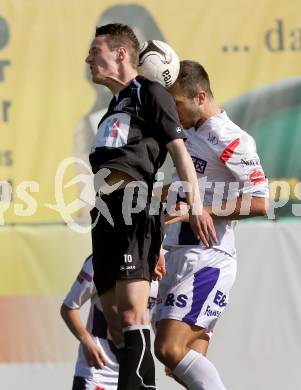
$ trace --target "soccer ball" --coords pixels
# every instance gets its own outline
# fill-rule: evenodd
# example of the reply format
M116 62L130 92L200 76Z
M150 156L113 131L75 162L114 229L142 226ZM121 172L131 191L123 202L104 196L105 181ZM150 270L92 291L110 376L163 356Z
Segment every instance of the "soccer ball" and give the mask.
M139 65L138 72L143 76L150 80L159 82L161 84L165 87L170 87L176 80L178 76L180 65L178 57L175 51L167 44L161 41L157 40L147 40L142 46L140 50L139 59Z

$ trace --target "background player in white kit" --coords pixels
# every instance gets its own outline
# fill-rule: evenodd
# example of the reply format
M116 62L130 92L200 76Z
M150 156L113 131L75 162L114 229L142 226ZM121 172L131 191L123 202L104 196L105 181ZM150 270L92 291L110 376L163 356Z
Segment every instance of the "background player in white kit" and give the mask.
M64 320L71 331L80 342L79 350L76 365L72 390L117 390L119 367L118 361L120 352L112 341L102 310L100 300L93 281L93 267L91 254L86 260L78 276L66 297L61 308L61 313ZM148 310L149 318L152 318L156 302L158 290L158 282L152 281L148 303ZM79 310L82 305L90 299L90 307L87 325L86 327L82 324L79 314Z
M212 242L210 248L205 247L192 233L185 216L175 218L167 233L163 245L168 251L166 258L167 274L160 283L160 293L162 303L155 344L155 354L189 389L220 390L225 388L214 365L204 356L195 351L191 345L206 332L211 331L228 302L229 292L234 282L236 273L236 259L234 237L235 220L248 217L265 216L268 194L268 184L261 166L253 138L231 121L225 111L221 110L214 101L210 86L208 75L201 65L192 61L182 61L178 79L169 90L175 98L181 123L184 128L194 128L187 132L186 146L193 160L199 181L200 189L204 195L204 207L213 216L218 241ZM180 203L186 201L180 197Z

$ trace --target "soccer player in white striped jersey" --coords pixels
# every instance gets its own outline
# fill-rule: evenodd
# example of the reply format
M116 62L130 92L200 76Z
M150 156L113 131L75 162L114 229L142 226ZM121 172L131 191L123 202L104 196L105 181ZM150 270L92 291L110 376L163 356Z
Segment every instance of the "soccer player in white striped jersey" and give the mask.
M78 276L64 300L61 309L61 314L67 326L74 335L80 342L79 350L75 370L72 390L117 390L119 366L118 360L122 345L118 349L112 341L105 318L102 311L100 300L93 281L93 268L92 255L86 259ZM152 281L148 303L148 314L150 319L152 319L156 302L158 290L158 282ZM87 325L85 328L80 319L79 311L83 304L90 300L90 307Z
M167 274L160 283L159 292L162 301L155 343L155 352L158 359L164 364L191 390L224 390L225 387L214 365L203 355L193 349L193 344L207 332L212 331L228 302L230 292L236 276L236 258L234 238L234 228L238 219L265 215L268 199L268 184L261 166L254 139L230 120L225 111L221 110L215 102L211 90L208 74L199 63L192 61L182 61L177 81L171 86L170 91L174 97L182 126L188 130L186 145L194 163L198 178L200 191L204 196L203 204L206 211L212 216L218 239L208 248L193 235L188 223L187 214L173 218L162 246L168 250L166 257ZM178 205L184 206L185 198L180 194ZM175 186L176 176L171 186Z

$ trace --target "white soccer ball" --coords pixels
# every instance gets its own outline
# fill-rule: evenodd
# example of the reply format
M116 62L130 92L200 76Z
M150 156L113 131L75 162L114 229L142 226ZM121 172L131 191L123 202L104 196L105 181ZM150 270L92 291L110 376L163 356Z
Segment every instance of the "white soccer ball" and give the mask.
M161 41L157 40L147 40L142 46L140 50L139 59L139 65L138 72L145 77L150 80L159 82L161 84L165 87L170 87L176 80L178 76L179 72L180 64L179 59L175 51L167 44Z

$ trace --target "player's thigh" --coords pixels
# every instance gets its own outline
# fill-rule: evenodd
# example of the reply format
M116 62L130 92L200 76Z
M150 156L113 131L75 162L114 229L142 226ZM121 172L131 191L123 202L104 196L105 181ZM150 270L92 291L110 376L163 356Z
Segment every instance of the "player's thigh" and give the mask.
M115 287L103 293L100 297L100 299L104 315L110 331L110 333L115 344L119 344L123 342L123 337L120 318L118 312L116 298L116 291Z
M118 280L116 284L116 297L118 308L118 312L123 326L131 325L136 324L143 324L148 322L147 315L147 305L149 294L150 289L150 285L147 280L137 279L132 279L128 280Z
M167 344L171 347L176 344L179 347L185 347L191 344L196 340L202 337L203 334L206 333L206 329L200 327L176 320L170 319L164 319L159 322L158 327L156 333L156 338L155 342L156 346Z
M192 342L188 345L189 348L194 350L200 353L205 356L207 355L210 339L210 337L207 332L204 332L200 337Z
M206 330L194 325L188 324L180 321L167 319L159 321L155 342L155 353L158 359L166 366L173 370L188 352L190 349L190 345L197 339L199 339Z

